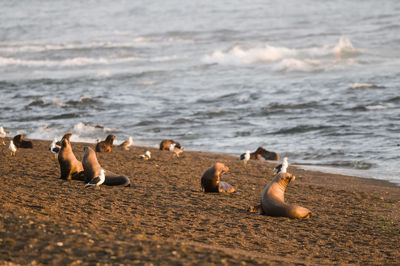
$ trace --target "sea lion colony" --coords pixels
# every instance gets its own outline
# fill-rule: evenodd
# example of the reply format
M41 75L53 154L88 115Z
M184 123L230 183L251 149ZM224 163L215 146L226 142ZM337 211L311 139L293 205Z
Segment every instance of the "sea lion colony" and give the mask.
M82 161L77 160L72 150L70 140L72 133L66 133L61 140L57 142L58 148L54 150L55 139L51 145L50 150L53 154L58 152L58 160L60 167L60 178L66 180L79 180L87 183L85 187L98 187L102 184L110 186L130 186L130 181L129 177L116 174L102 168L97 159L96 153L97 152L112 152L112 148L115 137L114 135L107 136L106 140L96 144L96 152L90 147L84 147L84 155ZM284 196L285 190L288 184L295 180L295 176L285 171L283 172L278 172L270 183L266 185L261 196L261 204L249 207L248 212L254 212L270 216L278 216L292 218L309 218L311 215L311 211L305 208L298 206L289 204L284 201ZM221 163L217 162L204 171L201 177L200 182L201 190L206 193L210 192L219 193L232 193L236 192L235 188L229 184L220 180L221 175L229 171L228 167ZM264 147L259 147L254 153L247 152L246 160L258 160L262 157L271 160L278 160L280 156L276 153L267 151ZM160 146L160 150L167 150L173 152L177 159L183 151L183 147L177 142L171 139L161 140ZM22 135L16 135L13 140L17 148L33 148L32 142L24 140ZM123 150L129 150L129 145L124 141ZM239 158L243 160L246 154L242 154ZM129 141L129 144L133 143L131 137ZM150 155L145 158L150 160ZM15 151L12 152L15 157Z

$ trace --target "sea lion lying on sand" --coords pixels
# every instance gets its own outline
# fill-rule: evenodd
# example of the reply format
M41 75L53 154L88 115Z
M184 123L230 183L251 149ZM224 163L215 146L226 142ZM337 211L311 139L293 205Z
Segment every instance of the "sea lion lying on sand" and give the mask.
M158 149L163 150L169 150L171 145L171 144L175 144L175 147L181 149L182 149L182 145L181 147L180 143L170 139L171 140L164 139L166 140L162 140L160 144L160 148Z
M82 161L84 172L85 182L88 183L94 178L98 177L102 168L99 163L95 152L92 148L85 146L84 149L84 155ZM130 180L128 177L115 174L107 170L104 170L105 174L105 180L103 185L114 186L130 186Z
M280 157L279 156L277 153L268 151L263 147L261 146L262 147L258 147L258 148L255 152L251 153L250 154L250 159L253 160L258 160L262 157L266 160L279 160ZM245 153L244 153L240 155L240 160L243 160L245 155Z
M264 189L261 194L261 205L255 206L250 206L248 210L250 212L259 212L265 215L278 217L301 218L309 218L311 215L311 211L303 207L298 206L285 203L284 198L284 194L287 186L290 182L295 180L295 176L289 173L277 173L274 178Z
M229 184L220 180L220 175L221 175L226 172L230 169L223 164L221 163L216 163L216 164L207 169L203 174L201 178L201 183L202 191L205 192L220 192L231 193L235 192L235 189Z
M33 148L33 144L32 141L27 141L23 139L23 135L17 135L13 138L13 142L14 144L17 148Z
M113 140L114 142L115 136L113 135L108 135L106 139L104 141L100 141L96 146L96 152L112 152Z
M73 179L78 180L84 180L83 174L83 170L84 170L81 162L77 160L72 150L71 143L70 145L69 137L61 139L61 148L59 152L58 153L58 159L60 166L61 175L60 176L61 179L69 180Z

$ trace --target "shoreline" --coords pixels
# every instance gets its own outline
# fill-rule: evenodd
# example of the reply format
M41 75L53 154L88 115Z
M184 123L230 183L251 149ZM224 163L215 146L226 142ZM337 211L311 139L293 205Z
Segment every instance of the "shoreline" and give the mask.
M100 165L113 172L129 176L133 187L126 188L102 186L98 189L84 189L84 182L59 180L59 163L48 150L51 141L33 140L34 149L18 149L16 157L10 157L7 144L0 147L0 205L3 210L0 214L0 263L33 264L146 264L250 264L254 265L267 264L396 264L400 259L400 252L397 247L400 240L400 188L387 181L304 170L295 166L289 166L289 172L295 174L296 180L288 185L285 196L287 202L308 208L313 212L311 218L301 220L258 215L246 211L248 207L259 202L261 191L273 176L273 167L277 164L267 161L249 161L246 169L238 158L230 155L193 151L184 151L180 158L173 157L171 152L149 147L132 146L128 152L114 146L112 153L97 154ZM200 177L206 169L216 162L223 162L230 170L220 178L236 188L237 194L202 193L200 186ZM82 159L84 146L88 145L93 148L96 144L72 142L73 151L78 160ZM152 159L147 161L138 157L147 150L152 151Z

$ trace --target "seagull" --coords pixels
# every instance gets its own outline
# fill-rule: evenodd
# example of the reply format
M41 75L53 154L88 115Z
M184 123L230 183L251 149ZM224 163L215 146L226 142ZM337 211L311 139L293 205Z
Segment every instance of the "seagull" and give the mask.
M56 157L61 148L60 146L55 143L57 143L57 139L55 137L49 148L49 149Z
M1 125L0 128L0 134L2 138L6 138L4 137L8 136L8 134ZM2 141L2 145L6 145L3 139Z
M179 156L183 151L183 150L177 147L176 148L176 143L172 144L171 144L169 148L170 151L175 153L173 154L177 156L175 157L179 157Z
M130 147L133 143L133 139L131 135L128 140L124 141L120 146L121 147L125 150L129 150L129 145Z
M98 143L102 141L100 140L102 139L98 138L96 139L96 143Z
M140 158L147 160L151 159L151 152L150 151L146 151L145 154L141 155L140 154Z
M12 140L11 139L9 146L9 148L11 152L11 156L15 156L15 154L17 150L17 149Z
M242 159L245 167L246 167L247 163L250 159L250 152L251 151L247 150L244 156L245 157L241 157L241 161Z
M93 186L98 187L102 184L104 183L105 179L105 173L104 169L101 169L100 172L99 176L94 178L88 183L84 186L86 187Z
M283 160L282 164L281 164L274 168L275 171L276 169L276 174L281 173L285 173L287 172L288 162L288 157L284 157Z

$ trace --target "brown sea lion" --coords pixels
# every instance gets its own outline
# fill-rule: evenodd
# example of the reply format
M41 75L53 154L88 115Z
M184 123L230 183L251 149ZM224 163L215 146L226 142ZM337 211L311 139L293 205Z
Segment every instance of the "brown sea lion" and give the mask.
M14 136L13 141L14 145L18 148L33 148L33 144L32 141L27 141L23 139L23 135L19 135L21 134Z
M258 160L262 157L266 160L279 160L279 158L280 158L278 154L274 152L267 151L264 147L260 146L261 147L258 147L256 151L252 153L250 153L250 159L253 160ZM240 155L240 159L243 160L245 155L245 153L244 153Z
M106 139L104 141L100 141L96 146L96 152L112 152L113 140L114 142L115 136L113 135L108 135Z
M98 177L102 168L97 159L95 151L92 148L84 146L84 155L82 161L84 172L85 182L90 182L94 178ZM105 174L105 178L104 185L113 186L130 186L130 180L128 177L119 175L111 172L107 170L104 170Z
M73 179L76 180L84 180L83 171L84 170L81 162L77 160L72 150L71 144L70 143L69 138L63 138L61 144L61 148L58 154L58 159L60 166L61 175L60 178L62 179L69 180Z
M181 147L180 143L170 139L164 139L166 140L162 140L160 144L160 148L158 149L163 150L169 150L171 145L171 144L175 144L175 147L181 149L182 149L182 145Z
M72 133L66 133L62 138L61 140L56 142L56 145L61 146L62 140L62 139L67 138L70 142L70 139L72 135Z
M224 173L230 170L228 169L230 168L226 167L223 163L216 163L216 164L207 169L203 174L201 178L201 183L202 191L205 192L220 192L231 193L235 192L235 189L229 184L220 180L220 176Z
M295 176L289 173L278 173L274 178L263 190L261 196L261 205L255 206L251 206L249 209L250 212L257 212L259 211L263 214L270 216L280 217L299 218L309 218L311 215L311 211L303 207L298 206L285 203L284 198L284 194L287 186L290 182L295 180Z

